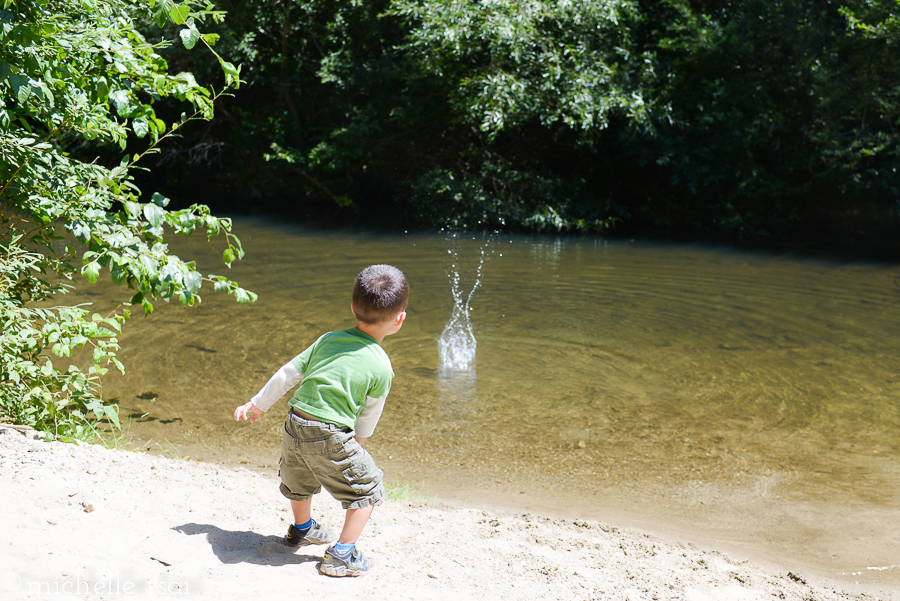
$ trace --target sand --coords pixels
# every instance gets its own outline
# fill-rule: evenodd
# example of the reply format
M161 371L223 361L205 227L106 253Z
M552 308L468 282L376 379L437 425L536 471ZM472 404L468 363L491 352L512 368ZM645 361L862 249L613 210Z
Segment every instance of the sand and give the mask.
M758 564L686 542L675 542L598 521L560 519L531 514L446 505L436 500L389 499L375 511L358 547L375 558L375 569L360 578L335 579L320 575L315 568L325 547L288 548L280 542L291 521L287 501L278 493L276 477L250 470L101 447L37 441L31 433L0 427L0 504L6 515L0 527L0 599L102 599L191 597L224 600L271 599L552 600L757 600L782 599L802 601L900 599L898 591L844 591L840 583L815 583L797 571ZM325 493L316 497L313 515L321 522L339 527L343 516L340 506Z

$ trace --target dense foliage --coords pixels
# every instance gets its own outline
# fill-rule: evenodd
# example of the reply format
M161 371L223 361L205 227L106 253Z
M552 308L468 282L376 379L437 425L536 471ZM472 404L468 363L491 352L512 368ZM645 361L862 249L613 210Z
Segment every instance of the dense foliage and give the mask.
M2 416L68 437L87 436L99 418L117 422L116 410L102 402L98 377L116 361L117 334L133 303L149 313L156 298L194 304L204 279L243 302L254 296L224 277L199 275L194 264L169 254L163 232L225 234L225 264L243 256L228 220L214 217L205 205L187 205L182 198L202 198L222 209L279 212L285 215L402 225L597 231L614 228L738 239L760 239L867 215L897 232L900 102L900 9L895 1L831 0L813 3L749 0L222 0L224 13L193 0L4 0L0 18L0 410ZM134 291L122 310L103 317L80 307L53 305L77 275L93 283L103 273ZM88 349L83 368L58 366L80 348ZM134 171L139 160L153 171Z
M127 307L104 317L79 306L55 305L77 275L93 283L105 271L115 283L132 289L130 302L151 313L153 300L177 298L185 305L195 304L203 279L247 302L254 297L223 276L201 276L193 264L169 253L163 238L166 227L181 235L203 228L210 237L222 233L226 238L225 263L229 264L243 254L238 240L232 235L230 221L215 217L202 204L174 212L166 209L168 199L157 193L143 201L130 172L136 162L188 121L212 118L214 104L224 91L200 86L189 72L172 74L158 51L165 43L150 44L135 26L135 21L176 24L183 45L189 48L200 42L211 48L218 36L201 33L198 27L222 15L190 2L107 0L6 0L0 15L0 303L0 415L66 439L91 437L99 419L118 425L117 409L102 402L99 377L112 365L123 369L116 357L117 334L129 311ZM109 166L93 160L92 150L113 143L123 150L134 136L149 141L143 152L118 158ZM176 120L167 122L158 117L155 107L169 98L191 109ZM219 57L229 88L238 85L238 69ZM84 347L82 369L66 360Z
M736 2L705 2L701 12L692 7L691 17L699 19L690 36L660 38L658 68L670 74L669 83L659 94L673 109L670 120L632 149L639 164L649 166L647 202L638 207L653 218L674 224L689 222L698 228L751 235L772 235L795 224L809 224L817 213L876 207L884 214L897 209L897 162L895 124L898 118L895 94L898 48L887 39L865 34L851 15L857 10L868 19L881 20L885 15L870 2L801 3L761 0Z
M863 211L885 218L897 214L897 3L856 0L803 3L774 0L378 0L372 1L226 0L221 4L232 16L218 28L228 54L239 58L249 76L247 88L221 103L220 116L211 127L193 128L180 147L172 147L166 177L180 185L205 170L208 181L228 182L216 190L228 208L410 224L545 229L602 229L611 225L730 238L770 236L821 217ZM192 57L173 47L167 57L201 71Z

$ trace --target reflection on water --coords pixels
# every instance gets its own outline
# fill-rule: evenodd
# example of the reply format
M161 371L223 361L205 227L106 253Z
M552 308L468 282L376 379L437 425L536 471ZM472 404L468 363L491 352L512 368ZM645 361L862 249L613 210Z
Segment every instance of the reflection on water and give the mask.
M438 412L443 421L471 423L474 418L475 407L477 401L476 371L474 366L463 369L442 366L438 369L435 384Z
M118 398L137 436L272 465L277 457L282 410L273 410L253 427L231 421L232 408L252 396L275 370L327 330L353 325L348 303L354 275L369 263L397 264L410 280L411 297L404 329L384 342L397 374L380 427L369 444L386 469L437 490L477 498L483 493L512 505L539 503L601 518L614 507L647 508L645 514L679 516L694 530L710 529L720 538L768 544L782 535L817 543L803 554L822 562L837 561L863 532L889 532L890 543L871 547L900 554L896 509L900 487L900 366L900 271L897 267L820 261L699 247L553 238L495 237L486 253L483 239L454 239L448 267L447 239L437 235L387 235L301 231L248 220L235 223L248 255L230 275L260 295L259 303L243 307L207 291L199 308L159 306L151 319L133 318L121 339L128 375L107 379L105 393ZM438 341L455 315L468 349L478 340L477 376L471 360L441 356ZM191 239L171 241L176 253L196 259L203 272L217 272L221 250ZM92 286L74 300L93 300L99 309L113 305L107 289Z

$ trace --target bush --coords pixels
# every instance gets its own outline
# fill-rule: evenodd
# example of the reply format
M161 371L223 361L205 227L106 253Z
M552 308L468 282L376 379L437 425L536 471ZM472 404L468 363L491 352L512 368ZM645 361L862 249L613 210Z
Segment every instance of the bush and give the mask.
M221 20L222 14L193 2L118 0L75 1L20 0L7 2L0 14L0 306L2 369L0 373L0 416L66 439L92 437L100 419L119 426L116 407L103 404L98 380L110 366L124 369L116 357L118 331L130 312L127 308L104 317L79 306L47 306L59 295L66 292L77 274L94 283L105 269L115 283L132 289L129 301L151 314L153 300L178 298L185 305L196 304L204 280L246 302L256 297L225 277L199 275L194 264L169 254L163 238L165 227L184 236L203 228L209 236L224 234L227 245L223 258L227 266L244 255L239 241L231 232L231 221L213 216L206 206L195 205L182 211L166 211L168 199L158 194L144 199L129 173L136 163L190 120L211 118L216 99L239 83L239 70L213 52L222 67L226 84L219 90L199 86L190 73L171 74L157 50L169 42L148 43L135 27L136 19L180 26L179 38L188 49L200 42L211 50L218 36L201 33L198 28L206 20ZM122 152L133 138L150 140L147 149L106 166L90 157L79 157L87 142L117 144ZM191 105L178 121L167 124L157 117L155 104L169 97ZM83 346L93 350L87 371L61 361Z

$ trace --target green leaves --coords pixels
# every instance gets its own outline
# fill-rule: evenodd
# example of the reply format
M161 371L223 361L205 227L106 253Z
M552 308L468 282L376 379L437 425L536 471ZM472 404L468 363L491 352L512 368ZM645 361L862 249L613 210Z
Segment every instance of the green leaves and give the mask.
M519 2L447 3L440 0L396 0L388 14L402 18L411 26L405 48L425 71L438 75L453 87L450 97L457 114L476 124L492 139L502 132L518 128L533 119L548 127L561 121L575 129L594 131L606 128L610 115L618 113L636 120L645 119L645 90L653 81L642 65L648 58L637 49L635 30L638 20L637 5L630 0L578 0L563 3L529 0Z
M202 87L190 73L169 74L166 62L155 52L167 43L150 44L134 25L134 15L143 8L129 0L106 0L101 4L79 0L19 0L14 11L0 10L0 165L0 355L0 414L66 439L90 437L101 424L119 427L118 410L101 400L100 378L112 366L122 370L116 337L130 310L101 317L80 307L37 308L73 286L95 283L106 270L115 284L133 290L127 295L149 315L157 298L196 305L204 279L193 264L170 254L163 240L166 230L185 235L204 228L209 236L221 234L237 259L243 254L228 219L215 218L205 206L197 205L178 211L167 211L168 198L156 193L145 203L131 176L132 167L187 121L211 117L215 100L226 91ZM221 14L205 3L161 1L149 5L152 17L160 26L170 21L184 28L181 37L189 48L201 39L211 47L219 36L201 34L196 27L205 20L221 21ZM116 166L79 160L78 150L86 139L125 147L129 137L150 140L147 149L123 157ZM154 113L158 102L186 102L183 119L169 128ZM61 363L78 348L89 348L87 372ZM75 239L61 245L63 227ZM233 294L238 285L225 279L226 290ZM222 280L207 277L217 288Z
M255 302L258 298L257 294L239 287L236 283L232 282L221 276L210 275L209 278L215 282L214 286L214 290L218 292L226 292L231 295L234 295L235 299L240 303Z
M119 116L124 117L129 117L133 115L137 109L137 105L133 100L133 98L129 90L125 89L119 89L109 95L109 99Z
M178 33L184 45L187 49L191 49L195 46L201 35L197 29L193 28L187 28L182 30Z
M100 377L110 363L122 368L114 356L119 347L115 335L123 318L119 316L104 318L79 307L62 307L54 309L28 309L0 299L0 322L3 326L0 342L0 356L5 377L0 379L0 411L17 422L30 425L60 439L91 438L102 419L119 428L117 408L99 400ZM64 370L56 365L47 352L58 358L70 357L74 350L87 346L92 348L90 367L85 373L73 365ZM2 263L0 274L5 274L27 255L17 254L15 261Z
M231 63L220 58L219 61L226 78L226 85L230 86L234 85L235 89L239 88L240 80L240 66L236 67Z
M150 130L150 121L145 117L139 117L132 122L132 127L134 132L137 137L142 138L148 134ZM155 128L155 122L154 125Z
M172 13L175 8L175 2L171 0L157 0L155 5L152 10L152 17L157 26L161 28L165 26L168 20L172 18Z
M234 291L234 295L236 299L239 303L255 302L257 299L257 295L253 293L242 288L236 288Z
M32 93L32 89L30 83L30 78L26 75L22 73L14 73L9 77L9 81L17 102L21 105L25 104Z
M154 204L146 204L143 209L144 215L151 226L155 228L161 226L165 220L165 213L164 209Z
M189 6L185 5L181 5L179 6L173 6L169 13L169 17L174 24L179 25L183 25L189 18L191 11Z
M100 265L96 262L90 262L82 267L82 273L90 283L95 283L99 276L100 269Z

